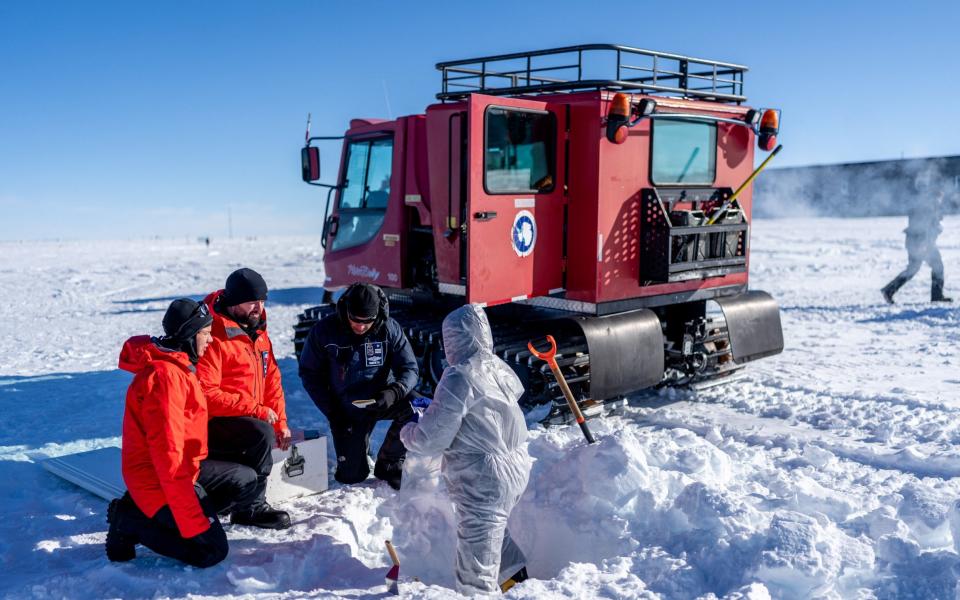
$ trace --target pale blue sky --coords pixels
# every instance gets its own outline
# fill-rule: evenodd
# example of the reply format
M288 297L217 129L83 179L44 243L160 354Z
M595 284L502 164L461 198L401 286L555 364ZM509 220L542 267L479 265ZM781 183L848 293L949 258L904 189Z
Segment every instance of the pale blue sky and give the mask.
M313 134L341 134L352 116L386 117L422 112L439 89L440 77L433 64L445 60L583 43L610 42L737 63L750 67L745 86L750 105L783 108L780 166L960 154L956 58L960 53L960 2L806 2L802 3L712 2L493 2L478 3L325 2L0 2L0 240L47 238L125 238L155 235L226 236L228 205L232 211L234 236L319 232L325 194L299 181L299 154L307 112L313 113ZM326 146L324 168L330 177L338 149Z

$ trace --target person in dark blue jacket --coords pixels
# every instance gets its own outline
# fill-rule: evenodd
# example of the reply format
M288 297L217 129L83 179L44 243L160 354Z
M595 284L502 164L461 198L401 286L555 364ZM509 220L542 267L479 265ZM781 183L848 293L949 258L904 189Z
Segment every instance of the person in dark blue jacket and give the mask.
M399 438L399 431L411 416L410 395L419 380L418 364L412 348L400 325L389 317L389 306L385 293L374 284L356 283L351 285L337 303L337 310L314 325L306 339L300 360L299 374L306 390L315 404L328 419L337 457L335 480L347 484L362 482L369 474L367 457L371 432L379 420L393 421L375 460L374 475L399 490L406 449ZM364 407L353 405L356 400L375 400L374 404Z

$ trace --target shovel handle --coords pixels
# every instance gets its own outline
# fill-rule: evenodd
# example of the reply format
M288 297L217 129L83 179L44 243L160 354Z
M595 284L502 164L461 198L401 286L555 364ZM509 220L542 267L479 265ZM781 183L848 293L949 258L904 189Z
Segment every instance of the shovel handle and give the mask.
M541 352L534 347L532 341L528 342L528 350L536 357L547 362L551 367L556 364L555 355L556 357L557 346L555 340L552 335L547 335L546 339L550 346L549 350Z
M540 352L534 347L532 342L528 342L528 348L533 355L542 360L546 361L563 393L569 407L589 444L596 442L587 425L584 417L555 359L557 348L555 340L551 335L547 335L546 339L550 344L550 349L544 352Z
M578 423L585 438L590 445L596 442L586 422L585 421L581 421Z
M390 540L386 540L385 543L386 547L394 566L399 566L400 562L395 549Z

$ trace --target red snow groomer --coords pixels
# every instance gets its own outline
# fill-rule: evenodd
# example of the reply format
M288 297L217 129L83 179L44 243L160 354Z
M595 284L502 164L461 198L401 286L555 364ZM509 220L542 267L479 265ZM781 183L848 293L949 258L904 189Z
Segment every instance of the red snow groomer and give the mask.
M699 384L723 379L745 363L783 351L779 308L768 293L748 290L752 179L764 165L754 170L754 147L773 151L779 127L779 111L745 107L743 66L616 45L593 44L439 63L443 89L424 113L390 120L354 119L343 136L309 137L302 151L303 180L329 189L323 231L325 290L338 290L355 281L375 282L390 295L391 315L404 326L422 361L422 384L427 390L438 381L444 365L439 324L450 309L467 302L485 305L494 331L496 353L511 364L526 385L525 408L553 402L550 420L566 419L566 404L548 367L531 355L526 342L551 334L557 339L559 366L588 415L636 390L664 384ZM337 183L320 184L318 140L344 140ZM294 335L297 353L311 325L334 308L328 303L302 313Z

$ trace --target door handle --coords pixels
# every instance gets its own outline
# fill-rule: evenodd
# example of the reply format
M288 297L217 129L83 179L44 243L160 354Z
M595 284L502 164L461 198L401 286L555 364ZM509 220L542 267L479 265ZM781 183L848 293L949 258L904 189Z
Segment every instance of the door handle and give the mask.
M322 229L321 238L321 246L326 250L328 237L335 237L338 230L339 216L337 215L330 215L325 221Z
M493 211L487 211L483 212L475 212L473 216L475 220L482 221L488 221L493 219L497 217L497 212Z

